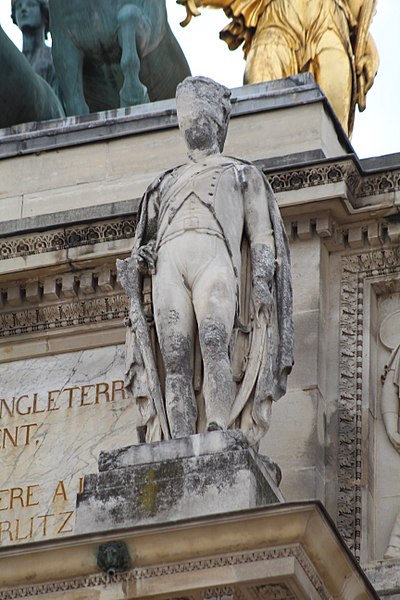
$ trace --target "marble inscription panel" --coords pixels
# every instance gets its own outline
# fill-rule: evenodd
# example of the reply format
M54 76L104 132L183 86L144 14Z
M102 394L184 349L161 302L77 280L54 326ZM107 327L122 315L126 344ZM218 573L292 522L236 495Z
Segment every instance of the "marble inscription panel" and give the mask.
M84 475L96 471L99 452L136 443L137 409L125 391L123 383L124 366L123 347L106 347L43 358L32 359L0 365L0 545L16 544L73 534L76 496L82 486Z

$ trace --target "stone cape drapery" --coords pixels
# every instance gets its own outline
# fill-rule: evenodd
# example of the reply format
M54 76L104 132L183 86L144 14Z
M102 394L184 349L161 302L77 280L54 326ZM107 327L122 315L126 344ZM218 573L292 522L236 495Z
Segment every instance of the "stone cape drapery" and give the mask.
M263 175L270 217L274 232L276 265L273 285L275 300L271 318L268 324L261 317L256 321L251 319L251 269L247 240L244 234L242 245L242 272L240 276L240 305L231 345L231 358L237 390L235 399L226 399L232 403L230 427L242 429L252 444L256 444L269 427L271 400L277 401L286 391L286 380L293 363L292 293L291 286L289 248L279 209L268 182ZM126 384L139 406L145 428L141 441L157 441L163 437L159 413L151 393L141 350L134 327L127 328ZM146 275L142 280L138 292L141 297L130 301L142 304L149 324L149 335L162 389L164 376L161 357L152 315L151 302L151 281ZM183 167L178 167L165 172L151 184L142 198L133 254L141 247L148 219L148 210L151 199L170 176L176 174ZM198 408L197 432L203 432L206 426L202 393L202 372L200 346L196 340L194 363L194 387ZM238 166L252 164L228 157L230 161Z

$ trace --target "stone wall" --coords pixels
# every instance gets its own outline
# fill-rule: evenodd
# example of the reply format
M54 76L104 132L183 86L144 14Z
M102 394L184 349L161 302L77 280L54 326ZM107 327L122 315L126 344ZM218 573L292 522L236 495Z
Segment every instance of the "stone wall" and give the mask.
M7 545L73 534L74 501L84 475L96 471L99 452L136 443L139 412L123 391L126 298L116 278L115 260L129 255L135 229L138 200L146 187L160 171L185 161L184 147L177 132L173 101L77 119L16 128L0 133L0 378L1 382L0 451L5 468L1 496L1 545ZM271 428L260 448L281 466L283 474L281 489L287 501L318 499L324 503L353 553L365 564L382 559L400 506L399 455L389 441L381 418L381 375L392 350L382 342L381 325L398 310L400 268L398 207L400 203L400 160L358 161L318 88L307 76L300 78L234 90L234 110L225 153L255 161L265 172L277 196L291 244L295 319L295 363L287 395L274 406Z

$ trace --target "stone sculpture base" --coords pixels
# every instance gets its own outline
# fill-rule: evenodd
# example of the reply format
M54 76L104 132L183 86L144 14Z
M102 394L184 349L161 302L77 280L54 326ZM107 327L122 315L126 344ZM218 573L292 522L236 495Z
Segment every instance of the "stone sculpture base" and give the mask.
M279 467L267 458L259 455L251 448L241 431L216 431L168 441L132 446L100 454L99 473L85 477L84 492L78 496L75 533L91 532L164 522L241 510L285 501L277 486L280 476Z

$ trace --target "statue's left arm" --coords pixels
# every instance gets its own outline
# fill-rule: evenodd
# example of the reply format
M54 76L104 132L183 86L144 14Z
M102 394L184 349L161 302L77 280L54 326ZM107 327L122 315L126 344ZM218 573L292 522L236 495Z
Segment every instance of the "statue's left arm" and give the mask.
M246 165L242 168L241 175L244 192L244 206L245 228L249 241L251 256L253 300L257 319L262 311L269 322L270 315L273 305L272 287L275 270L275 247L273 231L269 209L268 194L272 193L264 178L255 166Z

